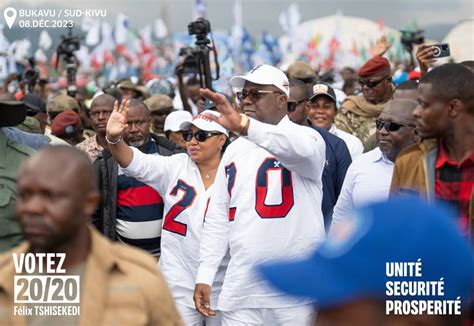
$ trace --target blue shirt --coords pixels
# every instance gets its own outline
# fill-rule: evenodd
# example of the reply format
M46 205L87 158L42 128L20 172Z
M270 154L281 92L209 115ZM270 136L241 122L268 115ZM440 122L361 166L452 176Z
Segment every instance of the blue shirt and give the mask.
M350 153L345 142L340 138L319 127L310 126L319 132L326 144L326 161L322 176L323 189L322 208L326 230L328 230L332 221L333 209L336 203L342 188L347 169L352 162Z
M28 133L13 127L5 127L1 128L5 135L10 139L16 141L16 142L27 146L33 149L38 150L42 148L50 145L46 136L41 134L36 134Z

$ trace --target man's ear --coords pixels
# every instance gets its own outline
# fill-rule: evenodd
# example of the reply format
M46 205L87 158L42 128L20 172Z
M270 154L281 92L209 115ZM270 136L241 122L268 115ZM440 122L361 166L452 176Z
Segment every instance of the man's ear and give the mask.
M458 116L463 109L464 105L462 101L458 99L454 99L450 101L449 100L449 104L448 113L451 118L454 118Z
M278 108L283 109L286 111L287 111L287 103L288 99L286 95L282 94L277 97Z

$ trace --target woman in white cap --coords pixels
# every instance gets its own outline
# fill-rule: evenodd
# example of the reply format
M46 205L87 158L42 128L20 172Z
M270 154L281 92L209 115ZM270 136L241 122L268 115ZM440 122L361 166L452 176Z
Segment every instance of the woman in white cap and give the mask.
M199 262L199 250L201 233L210 194L222 153L228 143L228 131L220 125L203 115L197 115L191 122L182 122L181 127L188 154L178 154L167 157L156 155L147 155L127 145L122 139L122 135L127 127L128 104L124 101L120 107L116 104L107 124L107 132L106 136L112 155L123 169L124 173L156 189L164 197L164 216L163 229L161 237L161 255L159 263L162 272L172 292L178 309L186 325L203 325L204 317L197 312L193 300L196 274ZM220 291L220 285L224 276L222 271L216 278L217 287L213 288L212 296L215 301ZM220 317L207 317L205 325L220 325ZM214 111L205 111L218 117L219 113Z

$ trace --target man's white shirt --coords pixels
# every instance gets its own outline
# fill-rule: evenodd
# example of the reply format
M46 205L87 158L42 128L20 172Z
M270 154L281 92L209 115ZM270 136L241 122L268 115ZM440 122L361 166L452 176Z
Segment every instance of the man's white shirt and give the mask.
M356 159L348 168L341 191L334 209L332 225L339 223L345 219L353 216L354 209L372 202L387 200L389 196L390 188L394 166L394 163L389 160L378 148L363 154Z
M199 169L187 154L178 154L171 156L147 155L132 147L133 153L133 158L129 166L123 169L124 173L156 189L164 199L164 209L163 228L161 236L161 256L159 261L160 269L170 288L176 303L194 308L193 296L195 284L195 279L199 261L199 249L203 223L203 219L213 185L206 190L202 181ZM216 278L216 285L213 289L211 302L215 305L223 277L223 265Z
M321 210L322 190L321 177L325 162L325 143L319 133L311 128L299 126L292 123L286 115L278 125L267 124L251 119L247 136L239 138L229 146L221 160L205 220L201 244L201 254L196 283L212 284L218 267L228 248L231 256L218 302L217 309L227 311L248 308L281 308L307 304L308 300L291 300L270 287L255 274L255 265L266 261L301 257L314 249L317 244L324 240L325 235L323 218Z
M332 134L342 139L346 144L348 148L350 154L353 161L360 155L363 153L364 148L362 143L360 139L353 135L337 128L336 127L334 123L328 131Z

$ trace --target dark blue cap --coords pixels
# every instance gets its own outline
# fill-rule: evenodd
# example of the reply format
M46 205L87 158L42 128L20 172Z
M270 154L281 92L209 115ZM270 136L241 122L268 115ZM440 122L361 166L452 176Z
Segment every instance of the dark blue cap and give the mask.
M260 275L278 289L292 296L311 299L321 308L332 307L363 298L378 298L382 300L455 300L460 298L462 306L468 304L468 297L474 288L474 255L467 240L461 234L452 212L446 210L442 207L433 206L414 198L397 198L388 202L372 204L357 211L354 216L338 224L336 229L332 229L326 241L307 258L297 261L278 262L258 267ZM444 281L444 296L437 293L426 295L419 293L408 295L388 296L388 282L397 281L440 281ZM390 263L421 263L421 276L393 275Z

